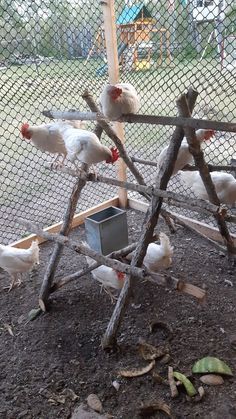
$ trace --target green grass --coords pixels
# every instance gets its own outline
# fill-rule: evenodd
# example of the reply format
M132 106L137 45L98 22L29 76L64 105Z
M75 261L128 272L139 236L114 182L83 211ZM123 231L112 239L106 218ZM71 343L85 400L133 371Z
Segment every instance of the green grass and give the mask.
M0 90L1 94L0 109L0 171L2 182L4 186L0 195L0 204L12 208L22 202L22 211L32 201L46 203L48 214L43 214L44 219L54 219L57 212L57 206L62 202L70 183L68 179L57 174L50 174L43 166L46 156L21 139L19 128L22 122L28 122L36 124L48 121L41 113L46 109L58 109L62 110L74 108L83 110L87 109L81 95L85 88L89 89L97 100L103 85L107 82L107 75L100 77L96 75L96 70L104 64L103 60L92 59L85 64L85 60L56 61L46 64L25 66L13 66L0 72ZM221 71L220 65L214 58L208 58L201 61L196 59L179 61L175 58L170 66L165 65L158 67L154 62L150 70L144 71L121 72L120 77L122 81L127 81L134 84L141 98L141 113L161 115L177 115L175 102L177 97L191 86L199 92L195 113L197 117L204 118L231 121L235 120L236 110L235 75L227 71ZM155 160L162 146L168 142L173 127L167 127L126 124L126 144L130 153ZM215 162L226 162L234 152L236 143L227 141L227 147L218 143L219 149L213 144L208 157ZM90 197L90 206L104 198L104 192ZM47 201L53 197L52 212ZM93 127L93 122L87 126Z

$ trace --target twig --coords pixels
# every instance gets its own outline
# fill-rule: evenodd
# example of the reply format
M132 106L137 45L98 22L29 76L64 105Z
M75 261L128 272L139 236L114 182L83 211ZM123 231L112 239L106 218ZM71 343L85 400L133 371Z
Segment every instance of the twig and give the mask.
M222 122L214 120L209 120L178 116L179 117L175 117L152 115L146 115L138 114L140 115L131 114L129 115L123 115L119 120L119 122L139 123L144 124L171 126L191 127L197 129L213 129L217 131L236 132L236 124L228 122ZM51 119L79 120L92 120L101 122L101 120L104 120L104 116L100 113L98 108L92 112L81 112L77 110L64 111L52 110L47 110L43 111L43 115L48 117Z
M189 150L193 156L195 164L199 168L199 172L209 197L210 202L218 206L221 204L216 192L214 184L212 181L208 168L208 166L205 161L203 152L198 141L197 141L195 132L194 128L186 127L184 129L186 138L188 142L189 146ZM236 250L233 240L230 234L223 216L220 212L214 215L218 225L221 234L227 247L228 252L229 256L236 255ZM191 115L188 106L186 99L186 95L182 95L178 103L178 107L184 116L188 117Z
M171 397L174 398L178 396L178 390L174 379L173 372L173 367L169 366L168 367L168 380L170 388L171 393Z
M132 267L136 266L139 267L141 266L154 229L157 223L162 204L163 198L153 196L144 221L138 245L134 253L131 263ZM131 275L125 282L112 315L105 333L102 340L102 344L104 348L108 348L112 346L116 343L116 337L127 305L128 305L130 293L133 285L134 277ZM171 176L181 143L184 136L184 133L182 128L177 127L174 132L171 139L166 158L163 164L160 168L156 181L155 187L159 189L166 189L169 180ZM193 108L197 96L197 92L193 92L192 88L189 92L190 107Z
M30 231L35 234L48 240L69 248L78 253L81 253L94 259L101 264L103 264L133 277L140 280L148 280L150 276L152 282L156 283L158 285L172 288L185 293L187 289L188 294L192 295L201 300L205 294L204 290L198 287L193 286L189 293L189 288L186 283L171 276L152 272L147 269L125 264L117 260L111 259L110 257L102 255L83 244L75 242L67 237L60 234L53 234L46 232L37 225L36 224L18 217L17 222L25 226Z
M63 241L61 242L56 242L53 252L50 259L45 273L40 291L39 298L39 305L42 310L46 311L48 305L48 301L52 284L57 266L58 265L63 248ZM86 178L80 178L76 181L70 196L64 217L60 232L61 237L67 236L69 233L74 215L76 210L77 203L81 192L86 183ZM82 164L82 169L87 173L89 167L85 164Z

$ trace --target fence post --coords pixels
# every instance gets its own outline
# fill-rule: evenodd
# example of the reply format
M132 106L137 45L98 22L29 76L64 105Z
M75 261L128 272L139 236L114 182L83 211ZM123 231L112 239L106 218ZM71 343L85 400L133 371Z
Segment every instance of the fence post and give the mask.
M107 58L108 62L108 69L109 79L110 83L115 84L119 81L119 64L117 42L116 24L115 13L114 0L107 0L101 2L103 12L104 24L105 37ZM118 163L117 178L122 181L126 181L126 166L123 160L119 159ZM121 188L120 188L118 193L119 199L119 203L121 207L127 207L127 191ZM117 135L121 140L124 144L124 128L123 123L115 122L114 127Z

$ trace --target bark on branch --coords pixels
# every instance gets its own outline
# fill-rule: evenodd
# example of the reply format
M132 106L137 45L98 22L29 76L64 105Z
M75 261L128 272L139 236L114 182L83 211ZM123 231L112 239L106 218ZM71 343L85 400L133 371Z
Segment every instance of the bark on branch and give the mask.
M161 209L163 198L151 196L152 198L143 224L139 242L134 252L131 263L131 267L141 267L148 245L150 242L153 232L158 220ZM131 275L126 281L121 291L120 295L106 331L103 337L102 342L103 347L106 348L113 346L116 342L116 337L127 305L128 305L130 294L135 276ZM163 165L160 168L156 181L155 187L159 189L166 189L169 180L171 176L181 143L184 136L184 132L182 128L176 127L171 139L166 158ZM191 89L189 89L188 96L190 109L193 109L197 96L197 92L195 92Z
M236 171L236 167L231 165L214 165L207 163L209 171L211 172L214 171ZM158 167L158 163L153 161L141 159L134 156L130 158L133 160L131 161L145 165L153 166L154 167ZM196 171L199 169L195 166L189 165L184 166L181 170L186 171Z
M197 129L213 129L217 131L236 132L236 124L228 122L222 122L214 120L196 119L196 118L177 116L179 117L160 116L152 115L132 114L127 115L123 115L119 120L119 122L137 123L145 124L171 126L191 127ZM103 115L99 112L99 109L94 107L93 110L91 107L92 112L81 112L77 110L64 111L54 110L47 110L43 111L43 115L52 119L79 120L91 120L100 122L105 119Z

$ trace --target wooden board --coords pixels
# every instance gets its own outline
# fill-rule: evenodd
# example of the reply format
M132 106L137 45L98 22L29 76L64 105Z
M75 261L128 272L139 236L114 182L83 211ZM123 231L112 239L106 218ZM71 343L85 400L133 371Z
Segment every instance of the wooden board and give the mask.
M176 213L175 214L172 210L172 214L175 215L181 219L187 225L192 229L198 233L206 236L212 240L216 241L222 244L224 244L222 237L217 228L204 223ZM135 199L128 199L128 207L139 211L146 212L148 208L148 204L145 203ZM235 244L236 246L236 236L235 234L231 234Z
M104 202L93 207L80 213L75 215L73 219L72 228L74 228L82 224L83 224L85 218L89 216L110 206L114 206L119 207L119 200L118 196L115 197L105 201ZM36 235L32 234L28 236L11 244L11 246L19 248L28 248L33 240L38 239L39 243L41 243L45 242L45 239L37 237ZM60 230L62 223L62 221L44 229L46 232L51 233L58 233Z

